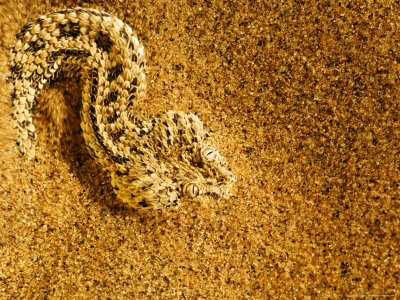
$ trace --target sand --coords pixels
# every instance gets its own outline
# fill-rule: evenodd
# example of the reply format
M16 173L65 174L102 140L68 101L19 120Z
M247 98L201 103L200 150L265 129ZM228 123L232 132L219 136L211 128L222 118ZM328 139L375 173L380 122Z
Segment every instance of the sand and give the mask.
M346 1L225 1L40 1L0 1L0 249L0 298L77 299L199 299L334 298L399 297L400 259L400 188L400 37L399 4ZM211 130L238 179L228 200L185 201L178 209L160 211L136 212L118 202L106 177L87 154L80 135L76 107L79 102L79 87L72 83L61 84L44 96L56 99L62 94L68 102L60 102L60 110L66 114L65 121L56 122L44 117L41 122L37 159L29 162L17 154L13 138L15 133L11 126L9 88L5 81L8 74L9 48L15 41L14 35L28 20L46 12L77 5L103 9L117 16L131 26L147 50L148 97L139 101L135 111L142 117L170 109L196 112ZM60 122L68 127L69 138L59 127Z

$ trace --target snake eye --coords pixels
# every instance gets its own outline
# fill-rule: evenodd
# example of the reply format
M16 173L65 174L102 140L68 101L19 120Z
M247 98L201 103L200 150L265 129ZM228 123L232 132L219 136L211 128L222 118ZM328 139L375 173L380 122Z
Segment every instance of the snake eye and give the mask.
M214 149L210 147L203 147L201 151L201 155L205 160L210 161L217 161L218 159L218 152Z
M194 183L190 183L186 185L184 189L184 192L186 196L193 198L197 197L200 193L200 189L199 186Z

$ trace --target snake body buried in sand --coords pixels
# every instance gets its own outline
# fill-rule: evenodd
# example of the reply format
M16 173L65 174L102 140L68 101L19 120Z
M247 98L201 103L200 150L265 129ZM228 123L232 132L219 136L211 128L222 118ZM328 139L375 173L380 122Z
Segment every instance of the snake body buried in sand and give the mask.
M115 193L119 199L136 209L157 209L178 205L183 198L205 197L209 196L216 199L227 197L234 179L226 164L214 147L212 139L203 127L202 123L195 114L178 111L167 111L143 121L132 114L132 110L136 97L142 97L146 88L144 69L145 64L143 48L129 26L110 14L92 9L77 8L47 14L28 24L16 35L17 41L11 53L10 78L13 86L12 99L14 124L18 131L17 144L20 152L32 159L35 155L35 146L36 134L32 120L39 91L58 78L70 78L79 77L82 88L81 126L88 151L95 160L109 175Z

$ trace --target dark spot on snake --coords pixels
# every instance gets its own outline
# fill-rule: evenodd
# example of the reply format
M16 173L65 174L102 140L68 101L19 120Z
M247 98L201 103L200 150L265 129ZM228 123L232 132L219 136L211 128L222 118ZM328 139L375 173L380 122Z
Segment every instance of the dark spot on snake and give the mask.
M139 68L144 68L145 64L144 62L141 62L139 66Z
M61 51L57 51L53 52L48 56L47 61L48 64L53 64L58 58L58 57L62 55Z
M124 26L121 31L121 35L123 39L124 39L127 43L129 39L128 32L127 34L126 30Z
M133 86L129 91L131 94L132 95L135 97L135 94L137 90L136 86Z
M195 166L199 168L203 168L204 166L204 162L203 161L199 161L193 164L195 165Z
M129 159L124 157L120 155L114 155L112 156L111 157L111 158L114 162L122 164L123 163L125 163L129 161Z
M72 49L62 49L61 52L67 56L71 56L86 57L90 56L90 53L84 50Z
M28 132L28 136L33 139L36 140L37 136L37 133L33 132Z
M137 61L137 55L134 53L132 56L131 60L136 63Z
M20 39L24 36L25 36L26 33L32 29L33 25L32 23L29 23L27 24L22 28L20 32L16 34L16 38L19 39Z
M97 120L97 119L95 115L94 114L90 114L90 118L93 124L98 121Z
M118 91L114 91L110 92L108 99L110 103L114 103L117 99L118 95Z
M96 138L98 142L103 148L106 152L106 153L110 154L111 150L106 147L103 141L103 137L100 134L100 133L95 130L96 127L98 131L98 129L97 125L93 124L93 130L94 128Z
M16 91L14 88L13 91L11 95L11 99L13 100L12 104L13 108L15 106L14 102L16 99Z
M149 176L150 175L154 173L154 170L148 169L147 168L146 172Z
M93 123L92 126L95 133L96 138L98 143L99 143L101 147L102 146L104 150L107 154L111 154L111 150L107 148L105 144L104 143L103 138L98 131L99 129L97 125Z
M122 172L118 170L117 169L116 173L118 176L122 176L130 174L129 173L129 171L128 170L123 172Z
M114 140L114 141L118 141L119 140L121 136L125 134L125 132L126 131L122 130L118 132L113 132L110 134L111 136Z
M95 42L99 49L100 49L103 51L109 52L113 44L109 36L105 35L103 32L99 32L97 37L95 40Z
M87 145L88 149L90 153L93 157L97 158L96 152L94 150L90 145Z
M214 192L206 192L205 195L210 196L215 199L219 198L218 194Z
M170 133L169 129L167 129L166 132L167 137L170 137L171 135L171 131Z
M92 81L92 85L97 89L98 81L98 69L96 68L94 68L91 74Z
M98 69L96 68L94 68L91 74L92 83L91 94L91 102L93 103L95 102L98 90L97 88L98 80Z
M118 95L118 91L113 91L112 93L111 91L107 99L104 100L104 105L108 106L110 103L114 103L117 99Z
M198 141L197 137L193 137L192 139L192 143L197 143Z
M175 112L173 119L174 124L177 126L178 122L178 116Z
M107 154L111 154L111 150L107 148L108 147L104 144L103 137L99 134L101 133L96 132L94 123L93 126L93 130L95 130L95 135L97 140L100 145L101 146L102 146L104 150ZM97 129L98 131L98 128L96 124Z
M114 123L118 118L117 111L114 111L113 116L108 116L107 119L108 123Z
M132 106L133 104L133 99L135 99L136 95L134 94L130 94L129 99L128 107Z
M90 13L96 16L100 16L100 14L96 11L90 11Z
M136 126L141 127L143 127L143 122L142 120L137 118L137 117L130 113L128 114L130 114L129 119L130 117L130 120L134 122Z
M146 200L147 199L143 199L139 202L138 203L139 205L143 207L149 207L149 205Z
M43 76L38 74L37 71L38 70L33 71L32 73L29 77L29 78L31 81L31 85L32 85L36 88L39 82L42 81L43 77Z
M101 14L102 17L110 17L110 14L106 12L102 11Z
M64 24L60 24L58 25L60 32L60 37L70 37L77 38L80 34L80 27L79 23L68 20L69 21Z
M139 133L139 137L144 137L142 136L146 135L146 130L145 132L142 128Z
M132 81L131 84L133 86L137 86L137 83L138 81L136 76Z
M43 39L39 38L35 41L32 41L28 42L28 46L29 46L26 51L29 52L33 52L33 53L38 51L44 48L46 44Z
M10 67L11 74L10 77L11 80L15 80L23 78L22 77L22 66L20 64L16 63Z
M123 70L123 66L121 64L117 64L117 65L113 67L108 70L108 78L109 82L111 82L117 78L121 74Z

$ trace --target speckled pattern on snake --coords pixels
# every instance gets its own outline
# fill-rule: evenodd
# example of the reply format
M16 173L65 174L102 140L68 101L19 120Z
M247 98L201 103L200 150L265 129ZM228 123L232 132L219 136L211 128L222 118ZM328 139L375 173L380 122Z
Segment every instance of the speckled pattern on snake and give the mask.
M213 140L204 128L202 123L195 114L178 111L167 111L143 121L132 114L132 109L136 99L143 96L146 88L144 71L145 63L143 48L129 26L110 14L93 9L76 8L47 14L28 24L16 35L17 41L11 52L10 79L13 86L12 93L12 114L17 132L17 145L21 154L25 154L30 158L35 157L35 146L36 134L33 120L38 92L58 78L72 78L79 77L82 88L81 126L87 149L91 155L109 175L115 193L119 199L136 209L157 209L178 205L183 199L199 197L227 198L234 178L220 154L216 151Z

